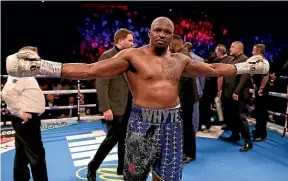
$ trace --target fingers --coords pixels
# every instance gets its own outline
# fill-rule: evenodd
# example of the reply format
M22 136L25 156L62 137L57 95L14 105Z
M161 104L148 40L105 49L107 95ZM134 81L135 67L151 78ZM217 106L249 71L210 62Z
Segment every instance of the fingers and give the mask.
M27 114L27 118L30 119L32 118L32 115L31 114Z
M113 115L109 114L105 115L104 114L104 118L106 121L110 121L113 120Z
M24 121L22 121L22 124L26 124L24 123L28 122L28 119L24 119Z
M23 117L23 121L22 124L26 124L24 123L28 122L28 120L32 118L32 115L27 113L24 113Z
M238 95L233 94L235 95L231 96L233 97L233 100L238 101Z

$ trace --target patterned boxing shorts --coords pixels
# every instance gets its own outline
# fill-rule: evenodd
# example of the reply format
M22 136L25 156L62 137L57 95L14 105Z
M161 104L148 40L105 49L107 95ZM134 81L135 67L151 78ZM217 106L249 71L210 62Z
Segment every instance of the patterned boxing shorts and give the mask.
M146 108L135 105L133 105L128 126L125 145L124 178L125 181L145 181L149 175L151 169L161 180L168 181L180 181L182 177L183 142L183 127L180 115L180 108L168 108L164 109Z

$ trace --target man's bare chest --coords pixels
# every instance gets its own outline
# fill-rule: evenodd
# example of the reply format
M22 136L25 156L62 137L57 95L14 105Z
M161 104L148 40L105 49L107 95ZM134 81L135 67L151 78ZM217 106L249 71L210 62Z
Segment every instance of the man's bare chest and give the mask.
M164 79L174 81L178 81L181 75L183 70L183 66L182 66L180 61L173 57L162 58L156 57L148 56L146 57L141 57L141 60L138 61L137 66L138 71L136 71L145 77L146 77L150 79Z

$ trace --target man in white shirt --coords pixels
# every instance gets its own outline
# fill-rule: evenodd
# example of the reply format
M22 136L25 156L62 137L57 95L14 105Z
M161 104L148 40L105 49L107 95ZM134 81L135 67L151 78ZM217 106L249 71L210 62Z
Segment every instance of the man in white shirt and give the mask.
M47 171L45 157L45 150L43 146L40 127L41 123L40 115L45 111L45 100L44 95L39 86L37 80L33 77L24 77L22 78L9 76L5 85L2 91L2 96L7 105L9 110L12 115L12 125L16 133L15 136L15 145L16 153L15 151L14 170L14 181L30 181L30 172L28 166L29 163L31 168L33 179L35 181L48 181ZM24 47L24 48L28 49L30 47ZM33 51L37 52L37 49Z

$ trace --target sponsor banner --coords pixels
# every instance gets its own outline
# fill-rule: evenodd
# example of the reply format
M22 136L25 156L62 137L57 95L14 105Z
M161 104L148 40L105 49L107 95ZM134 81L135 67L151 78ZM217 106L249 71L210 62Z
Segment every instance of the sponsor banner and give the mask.
M11 150L15 148L15 138L13 137L7 137L5 138L1 138L1 141L0 154L2 154Z
M1 132L1 138L8 137L14 137L15 133L16 132L12 129L14 128L11 128L7 129L2 129Z
M41 125L41 131L46 130L58 128L69 126L71 125L78 124L77 120L72 119L70 120L58 120L46 122L42 122Z
M283 133L284 127L270 122L267 122L267 130L273 131L278 133L282 135ZM254 125L256 124L256 120L252 118L248 118L248 122L250 125Z
M3 137L5 138L0 138L0 143L3 144L7 143L14 140L16 138L12 137Z

